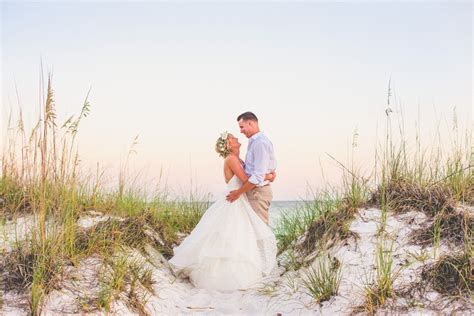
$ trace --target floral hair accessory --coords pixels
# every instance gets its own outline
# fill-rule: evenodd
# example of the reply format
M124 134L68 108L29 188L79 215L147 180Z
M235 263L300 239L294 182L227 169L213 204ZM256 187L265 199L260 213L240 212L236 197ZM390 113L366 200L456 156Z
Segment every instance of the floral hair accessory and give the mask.
M230 153L230 149L228 145L228 138L230 134L226 131L220 134L222 135L217 139L215 149L216 151L221 157L226 158Z

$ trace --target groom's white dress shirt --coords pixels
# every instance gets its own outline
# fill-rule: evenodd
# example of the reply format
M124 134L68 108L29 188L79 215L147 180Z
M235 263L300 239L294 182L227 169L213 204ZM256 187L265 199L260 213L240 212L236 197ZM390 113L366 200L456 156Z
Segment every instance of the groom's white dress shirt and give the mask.
M264 180L266 174L275 170L277 166L272 143L262 132L258 132L251 137L249 139L248 147L245 162L245 172L249 177L248 181L257 186L263 186L269 184L269 181Z

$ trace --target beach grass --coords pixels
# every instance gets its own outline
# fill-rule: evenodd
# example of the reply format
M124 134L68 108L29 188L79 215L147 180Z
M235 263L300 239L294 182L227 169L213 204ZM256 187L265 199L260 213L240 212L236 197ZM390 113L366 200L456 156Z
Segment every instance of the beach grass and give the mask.
M172 199L166 189L159 190L151 196L144 193L128 176L128 155L121 171L115 188L106 188L102 181L103 171L98 167L94 175L81 174L80 158L76 142L81 123L89 115L91 108L87 94L79 115L70 117L60 123L57 117L52 80L50 76L43 84L41 117L29 131L25 126L20 108L16 119L10 115L2 157L2 173L0 179L0 224L14 223L20 219L32 222L26 235L17 230L0 264L5 276L1 281L6 289L28 293L31 314L40 314L44 298L68 277L67 267L76 267L85 257L98 256L103 261L104 277L100 279L101 291L92 304L93 308L109 311L112 302L119 298L125 300L132 310L143 313L147 295L152 294L154 279L142 262L127 260L119 255L133 248L146 255L145 245L153 245L166 259L172 256L172 250L196 225L209 205L209 196L193 193L182 199ZM279 254L286 254L288 271L309 267L303 285L318 302L336 294L341 277L338 269L330 268L328 261L312 267L311 262L317 258L314 254L323 253L339 242L348 238L357 239L357 235L351 232L350 226L361 208L376 206L381 210L379 245L375 251L375 278L366 288L365 312L373 313L396 295L393 286L397 273L393 268L392 250L385 229L388 215L414 211L421 212L427 216L427 225L413 237L413 242L422 245L434 245L435 250L446 241L463 249L457 256L435 256L438 260L425 266L422 275L424 281L446 295L473 296L473 219L468 210L460 212L460 206L474 207L474 159L471 132L458 133L457 122L453 121L453 139L451 150L439 145L430 149L422 148L419 136L411 147L402 127L397 139L392 129L392 114L387 114L386 130L380 149L376 150L373 172L370 176L362 175L354 159L358 134L354 131L351 161L343 163L331 156L343 169L342 185L340 189L323 190L294 209L283 213L275 228ZM94 224L85 227L78 222L84 219ZM130 147L129 154L135 150L136 138ZM102 219L94 223L94 218Z
M318 303L320 303L329 300L332 296L337 295L339 286L341 281L341 263L336 258L332 258L323 252L316 260L317 261L315 265L311 266L304 272L302 280L303 280L303 285L309 295Z
M167 257L172 256L172 247L180 242L182 235L189 233L199 220L209 203L206 196L191 194L188 198L170 199L168 192L160 191L151 197L127 184L127 165L120 171L117 189L106 188L101 182L101 169L93 176L80 174L80 160L76 142L80 124L91 112L87 94L79 115L70 117L60 124L57 118L51 75L43 84L45 93L41 95L43 105L40 117L33 128L27 132L20 109L16 122L10 114L6 145L2 154L2 173L0 179L0 215L3 223L15 223L20 217L31 221L31 228L24 236L18 233L9 242L10 250L1 264L6 276L2 282L7 288L29 293L30 310L33 315L40 314L44 298L67 277L66 267L75 266L83 259L93 255L103 258L104 267L111 271L110 277L101 279L103 290L93 305L107 311L112 300L128 288L127 301L138 310L144 305L139 302L144 295L137 295L134 285L146 283L145 289L152 290L151 273L138 272L138 264L118 259L109 260L127 248L143 249L146 242L153 245ZM86 228L77 223L80 218L92 219L102 216L106 219Z
M295 242L304 235L311 225L320 217L331 213L341 205L341 199L334 193L325 192L316 196L314 196L312 200L303 201L299 206L294 209L287 210L282 213L275 228L275 233L278 243L278 252L281 253L288 249L289 247L294 246Z
M386 233L387 217L412 211L420 212L426 215L427 221L412 237L412 243L424 246L433 246L433 257L438 259L435 263L426 266L422 275L423 281L441 288L444 280L449 283L440 293L472 297L472 266L474 258L472 250L474 225L474 219L469 207L474 206L474 157L471 131L459 132L455 113L452 125L451 145L447 147L442 144L439 128L436 133L439 139L434 139L427 148L422 146L419 130L412 142L406 136L403 118L398 117L399 127L392 127L393 111L387 111L385 130L381 143L377 146L373 170L370 176L362 175L354 159L358 133L354 132L350 162L344 163L329 155L343 170L342 189L335 194L321 194L303 204L302 208L289 212L283 216L276 230L280 253L285 251L291 256L290 265L292 269L304 267L311 263L303 259L309 256L310 261L316 258L315 253L326 251L339 241L349 238L358 239L350 230L350 225L361 208L375 207L381 210L381 219L378 224L379 238L378 246L375 252L375 277L365 288L365 303L361 310L373 314L389 300L396 298L395 280L401 271L393 269L393 250L389 245L393 238ZM437 251L442 244L463 246L462 255L438 258ZM391 92L389 87L387 110L394 106L391 103Z

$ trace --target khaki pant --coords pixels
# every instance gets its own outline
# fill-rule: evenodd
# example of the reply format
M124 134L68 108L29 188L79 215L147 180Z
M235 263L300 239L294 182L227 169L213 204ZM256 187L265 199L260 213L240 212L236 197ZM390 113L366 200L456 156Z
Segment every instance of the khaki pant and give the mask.
M270 184L262 187L256 187L252 190L247 192L246 194L250 204L253 209L262 220L268 225L269 219L269 210L270 204L272 200L273 195L272 194L272 190Z

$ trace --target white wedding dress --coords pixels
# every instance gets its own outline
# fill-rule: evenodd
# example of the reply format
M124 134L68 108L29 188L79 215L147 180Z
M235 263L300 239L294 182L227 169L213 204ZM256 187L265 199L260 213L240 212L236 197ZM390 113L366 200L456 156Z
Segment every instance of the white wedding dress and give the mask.
M275 236L271 230L255 212L250 205L245 193L235 201L231 203L226 200L225 196L217 200L204 214L200 221L191 233L178 247L174 248L174 257L169 261L173 270L177 273L188 277L196 287L215 290L228 291L249 288L271 272L276 265L276 256L277 248ZM243 184L239 178L234 175L227 185L229 191L237 189Z

